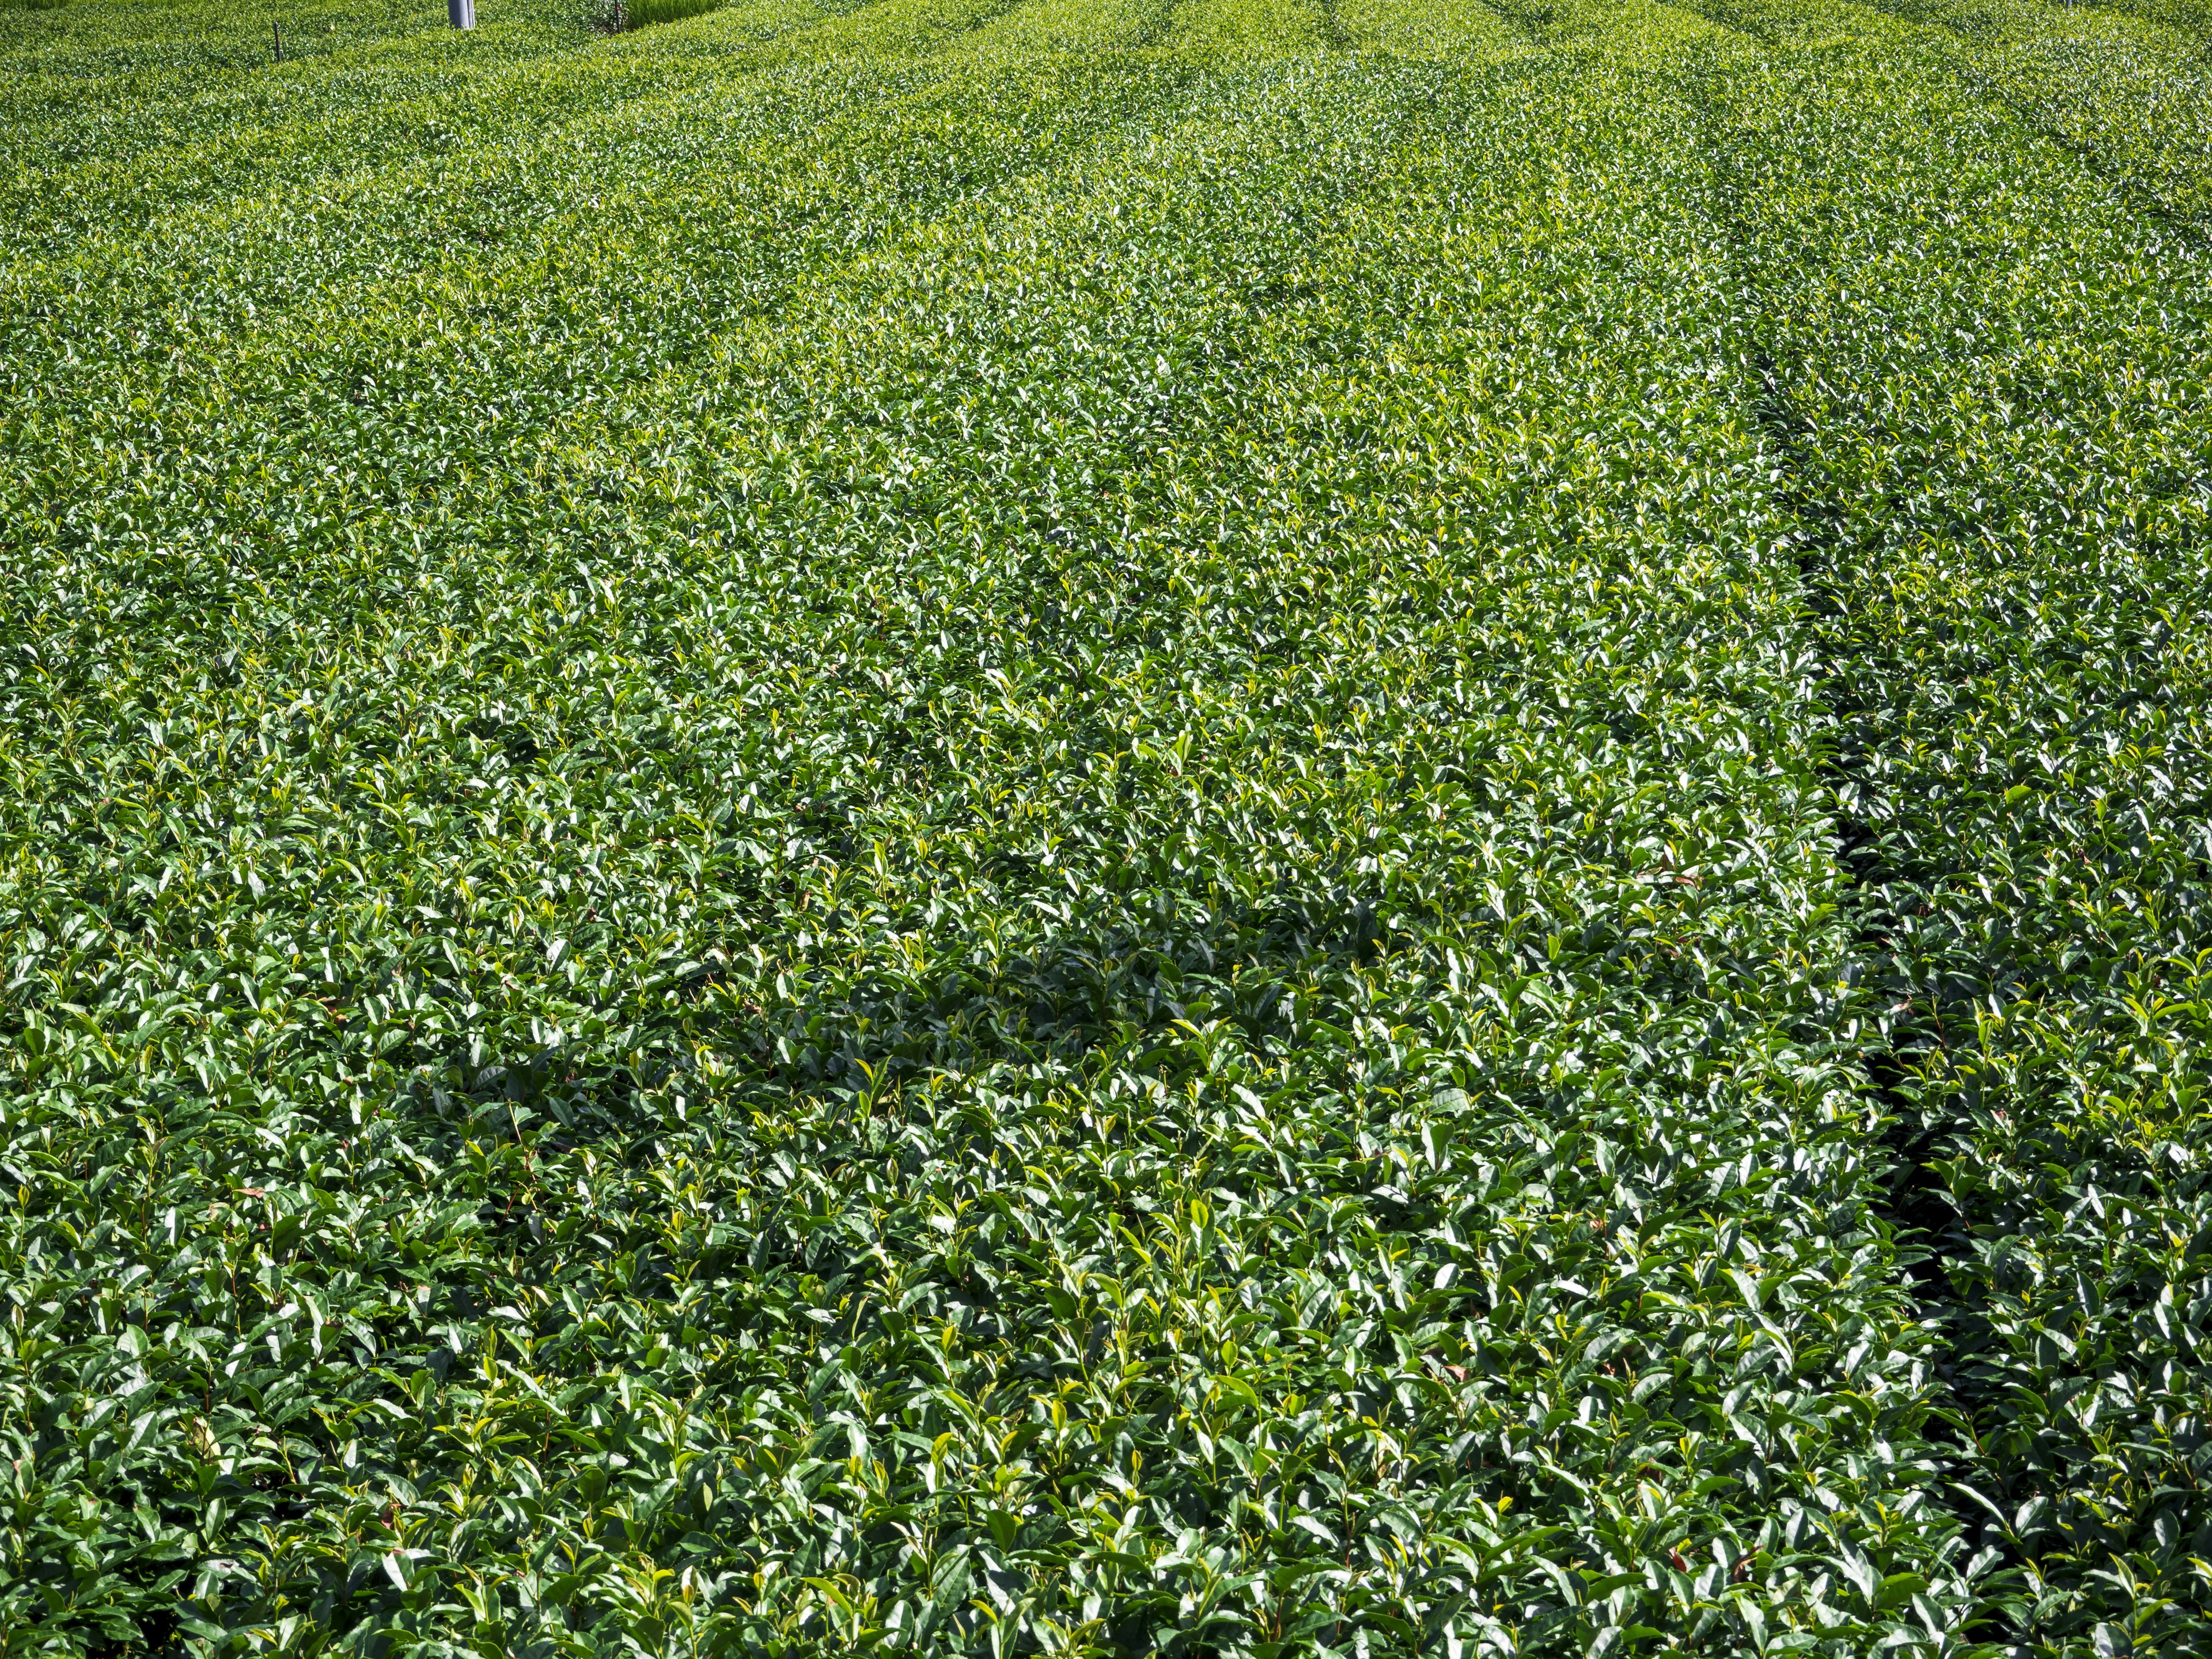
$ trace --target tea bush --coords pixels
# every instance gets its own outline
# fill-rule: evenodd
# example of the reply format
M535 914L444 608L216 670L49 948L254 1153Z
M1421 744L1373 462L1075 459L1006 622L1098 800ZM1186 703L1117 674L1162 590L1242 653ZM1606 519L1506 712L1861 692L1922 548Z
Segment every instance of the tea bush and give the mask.
M698 15L716 9L723 0L632 0L622 7L618 18L628 27L634 28L657 23L664 23Z
M408 8L316 0L282 16L315 50L270 64L251 8L82 0L0 17L0 92L16 143L0 185L0 1055L2 1645L8 1653L279 1653L2102 1654L2206 1649L2207 1012L2207 338L2201 53L2184 11L1802 0L735 0L674 27L609 35L545 0L486 0L473 36Z

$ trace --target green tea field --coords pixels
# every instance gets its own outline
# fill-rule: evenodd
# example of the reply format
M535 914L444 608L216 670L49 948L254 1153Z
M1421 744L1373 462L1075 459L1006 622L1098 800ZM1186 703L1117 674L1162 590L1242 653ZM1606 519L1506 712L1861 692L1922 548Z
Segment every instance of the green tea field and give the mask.
M489 0L465 33L430 0L0 0L0 1659L1181 1656L1200 1659L2212 1656L2212 0Z

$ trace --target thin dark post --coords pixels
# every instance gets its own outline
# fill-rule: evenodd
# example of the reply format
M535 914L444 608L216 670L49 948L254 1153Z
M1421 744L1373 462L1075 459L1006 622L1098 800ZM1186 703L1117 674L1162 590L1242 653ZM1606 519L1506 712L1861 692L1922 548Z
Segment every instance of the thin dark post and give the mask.
M280 64L283 61L281 28L281 22L272 19L272 33L274 44L274 61Z

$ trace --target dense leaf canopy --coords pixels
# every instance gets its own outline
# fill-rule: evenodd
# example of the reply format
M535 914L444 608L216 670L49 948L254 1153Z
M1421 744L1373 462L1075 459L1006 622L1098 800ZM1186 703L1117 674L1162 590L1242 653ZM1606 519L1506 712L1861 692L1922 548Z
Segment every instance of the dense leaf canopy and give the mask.
M751 0L611 34L575 0L483 0L470 35L417 0L0 0L0 1654L1529 1656L2212 1653L2212 11L2198 0Z

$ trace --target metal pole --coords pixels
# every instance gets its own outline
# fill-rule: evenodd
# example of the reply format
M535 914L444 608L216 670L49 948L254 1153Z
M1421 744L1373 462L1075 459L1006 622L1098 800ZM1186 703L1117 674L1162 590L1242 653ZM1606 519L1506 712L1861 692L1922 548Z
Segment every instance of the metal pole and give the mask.
M272 34L274 44L274 61L280 65L283 61L281 28L281 23L272 18Z
M452 27L457 30L473 30L476 27L476 15L474 0L448 0L449 21Z

